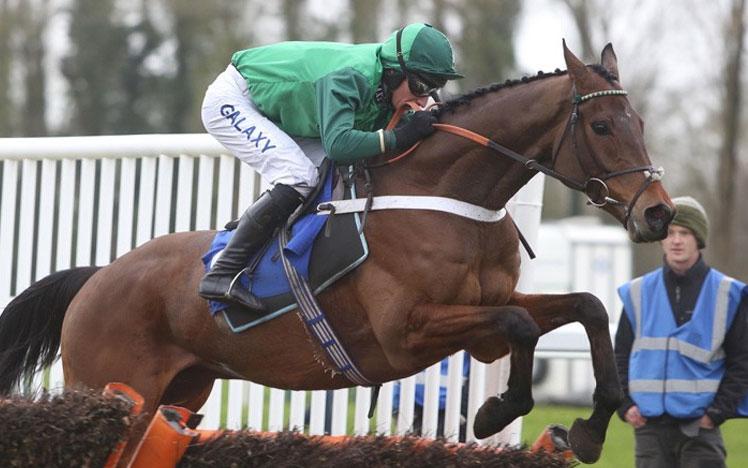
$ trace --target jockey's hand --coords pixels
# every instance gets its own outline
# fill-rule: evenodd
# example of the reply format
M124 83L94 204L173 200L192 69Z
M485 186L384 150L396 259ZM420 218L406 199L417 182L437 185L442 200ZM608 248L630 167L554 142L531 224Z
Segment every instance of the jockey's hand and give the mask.
M435 130L433 124L437 122L436 116L430 111L417 111L412 115L408 121L398 128L394 129L394 133L396 140L396 150L403 151L409 148L420 140L432 134Z

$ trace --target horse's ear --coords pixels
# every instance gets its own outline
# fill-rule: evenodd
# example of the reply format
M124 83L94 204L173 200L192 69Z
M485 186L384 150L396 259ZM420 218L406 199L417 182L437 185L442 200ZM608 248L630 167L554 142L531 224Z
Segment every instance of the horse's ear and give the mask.
M569 75L578 90L584 87L585 80L588 76L589 72L583 62L576 57L567 47L564 39L562 39L562 43L564 52L564 57Z
M604 48L601 54L601 63L611 74L615 75L620 84L620 77L617 66L617 58L611 43L608 43Z

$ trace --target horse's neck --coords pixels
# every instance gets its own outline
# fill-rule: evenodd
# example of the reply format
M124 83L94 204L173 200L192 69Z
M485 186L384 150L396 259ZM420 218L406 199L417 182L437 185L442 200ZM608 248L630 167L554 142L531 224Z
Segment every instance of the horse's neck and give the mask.
M507 157L496 153L473 142L451 134L438 134L423 143L418 153L399 170L394 167L385 178L401 186L405 183L408 190L455 198L494 209L502 207L535 174ZM445 117L444 122L466 128L482 134L511 149L530 158L551 157L554 138L563 127L570 111L568 77L560 76L536 81L492 93L479 97Z

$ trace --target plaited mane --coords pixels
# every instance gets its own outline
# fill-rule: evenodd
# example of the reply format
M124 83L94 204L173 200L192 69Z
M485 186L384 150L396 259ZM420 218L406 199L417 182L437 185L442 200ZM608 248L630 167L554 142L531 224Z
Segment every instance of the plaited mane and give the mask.
M566 70L557 69L550 73L540 71L534 76L526 76L519 79L509 79L502 83L494 83L487 86L478 88L458 97L443 103L439 108L436 115L441 115L446 112L453 112L459 107L470 103L473 99L511 87L528 83L547 78L559 76L567 74ZM619 79L600 64L586 65L592 70L612 84Z

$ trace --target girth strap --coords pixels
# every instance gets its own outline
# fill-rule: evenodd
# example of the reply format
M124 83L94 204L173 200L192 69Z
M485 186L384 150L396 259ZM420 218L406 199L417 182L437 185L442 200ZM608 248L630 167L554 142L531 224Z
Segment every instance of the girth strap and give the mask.
M357 385L368 386L375 384L365 377L357 367L345 349L329 323L324 312L320 307L308 283L296 270L284 254L284 250L288 242L288 229L281 229L279 237L279 250L285 271L293 294L297 302L299 315L302 319L308 331L319 343L329 359L335 367L335 371L342 374L350 381Z
M430 196L377 196L372 198L371 206L367 209L373 211L377 210L408 209L438 211L448 213L481 222L494 223L502 220L506 214L506 209L492 210L451 198ZM319 204L317 208L317 215L340 214L358 212L363 212L366 208L367 199L354 199L332 201Z

